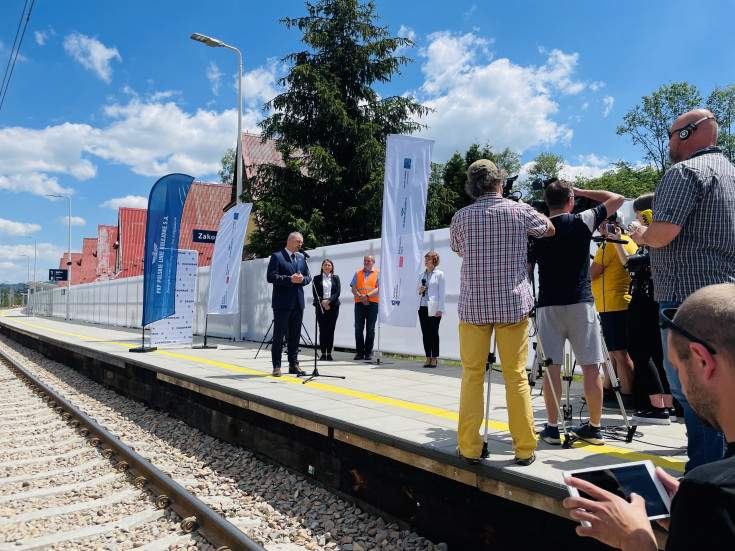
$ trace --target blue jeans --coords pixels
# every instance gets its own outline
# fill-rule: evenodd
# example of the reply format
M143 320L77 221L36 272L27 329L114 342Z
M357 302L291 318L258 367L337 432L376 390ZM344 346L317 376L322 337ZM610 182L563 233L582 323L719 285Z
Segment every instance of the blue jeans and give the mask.
M677 372L670 363L667 342L668 329L661 329L665 369L672 395L678 400L684 411L684 418L688 436L687 453L689 458L684 471L688 472L695 467L722 459L724 455L725 438L723 434L710 427L705 426L688 403L683 393L681 383ZM660 305L660 311L670 308L677 308L682 302L662 301Z
M359 302L355 304L354 314L355 322L355 331L356 353L362 355L372 355L375 332L375 326L378 314L378 303L370 302L367 306ZM365 330L365 334L363 337L363 330Z

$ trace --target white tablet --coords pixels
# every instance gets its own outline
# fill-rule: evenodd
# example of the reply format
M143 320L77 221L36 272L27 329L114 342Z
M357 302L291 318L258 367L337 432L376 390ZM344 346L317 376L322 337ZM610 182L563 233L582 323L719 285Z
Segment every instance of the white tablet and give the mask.
M655 467L650 460L635 462L625 463L567 471L562 472L564 479L570 476L588 481L628 501L631 493L637 493L645 499L648 518L652 520L669 517L671 504L667 493L662 483L655 474ZM571 496L579 496L589 499L595 499L574 487L566 486Z

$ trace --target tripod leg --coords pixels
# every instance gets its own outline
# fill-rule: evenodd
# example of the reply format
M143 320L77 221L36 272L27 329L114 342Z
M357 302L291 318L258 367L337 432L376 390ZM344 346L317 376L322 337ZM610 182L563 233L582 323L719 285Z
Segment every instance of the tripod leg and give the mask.
M631 426L622 400L620 382L615 373L609 353L603 336L601 332L601 344L605 366L618 402L619 407L626 429L626 442L631 442L637 428L636 425Z
M273 328L274 321L272 318L272 320L257 351L255 357L256 360L257 358L259 353L265 344L267 349L266 341L270 342L272 341L268 341L268 336L272 328Z
M491 379L493 368L496 358L497 343L493 337L493 342L494 342L492 351L488 353L488 359L486 365L486 370L488 373L487 387L486 402L484 421L484 434L483 447L481 455L482 458L486 458L489 456L488 441L488 430L489 410L491 390Z

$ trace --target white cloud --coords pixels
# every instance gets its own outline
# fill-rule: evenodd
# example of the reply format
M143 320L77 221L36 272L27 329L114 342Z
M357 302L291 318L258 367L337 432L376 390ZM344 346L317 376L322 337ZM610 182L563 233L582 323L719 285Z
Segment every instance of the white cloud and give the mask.
M112 69L110 65L110 60L115 59L122 61L120 54L115 46L108 48L95 38L91 38L78 32L74 32L65 37L63 44L65 50L84 67L95 72L100 79L108 83L111 82Z
M42 31L35 31L34 33L37 44L41 46L44 46L47 38L48 38L48 34L46 32Z
M128 195L128 196L117 198L113 198L100 204L100 208L107 208L116 211L121 207L140 208L147 208L148 199L145 197Z
M86 220L80 217L72 216L71 219L71 226L82 226L86 225ZM69 227L69 216L64 216L56 219L57 223L65 227Z
M223 74L219 69L218 65L214 61L210 61L210 62L207 68L206 75L211 87L211 89L214 95L218 95L219 88L221 83L221 79Z
M57 178L49 176L45 174L36 172L28 173L17 173L6 175L0 174L0 189L11 191L15 193L27 192L37 196L44 196L49 194L70 195L73 193L73 189L65 188L58 184Z
M430 36L430 45L420 53L426 60L422 67L426 80L417 95L422 104L436 110L420 120L430 128L421 135L431 138L440 137L435 146L435 157L440 160L448 158L455 149L462 151L474 141L488 142L498 148L508 147L517 153L533 147L570 143L573 133L569 127L553 120L559 109L555 94L575 94L584 89L585 84L573 79L579 54L566 54L558 50L550 51L542 67L516 65L506 58L492 60L489 50L490 42L470 33L460 36L441 31Z
M42 229L41 225L18 222L6 219L0 218L0 237L7 237L26 236ZM31 253L33 249L33 246L31 243L30 247Z
M606 83L601 81L595 81L589 85L590 90L595 91L596 91L601 88L606 86Z
M613 97L608 95L603 98L604 108L604 112L602 116L607 117L611 111L613 107L614 102L614 98Z
M476 4L472 4L472 6L467 11L463 13L463 19L467 19L471 18L474 13L475 13L477 9L477 5Z
M276 85L277 74L281 68L277 58L269 58L265 66L261 66L242 75L242 88L243 98L246 105L253 109L260 109L263 103L271 100L277 95L278 91Z

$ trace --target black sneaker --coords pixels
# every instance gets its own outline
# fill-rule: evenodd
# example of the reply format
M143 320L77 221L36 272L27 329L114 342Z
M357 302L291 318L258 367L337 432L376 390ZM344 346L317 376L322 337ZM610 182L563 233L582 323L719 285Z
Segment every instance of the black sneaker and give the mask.
M600 427L592 427L589 422L588 422L578 427L574 427L570 430L571 434L584 441L597 445L603 445L605 442Z
M653 408L641 411L636 411L632 416L633 421L639 423L644 424L667 425L671 424L669 413L666 408Z
M536 459L535 452L530 456L531 457L520 459L522 458L515 457L514 460L516 465L521 466L528 466L532 464L535 460Z
M353 360L362 360L364 359L364 355L359 353L354 356Z
M329 361L333 361L333 358L331 354L327 354L326 356L326 360Z
M365 360L372 360L373 357L372 354L365 354L364 359Z
M669 414L669 418L671 422L675 422L679 419L678 418L676 411L677 410L673 407L669 407L671 408L667 408Z
M551 427L546 423L544 428L539 434L539 438L547 443L554 445L560 445L561 441L560 434L558 426L556 427Z
M320 358L319 356L319 361L326 361L327 357L325 354L321 354Z

